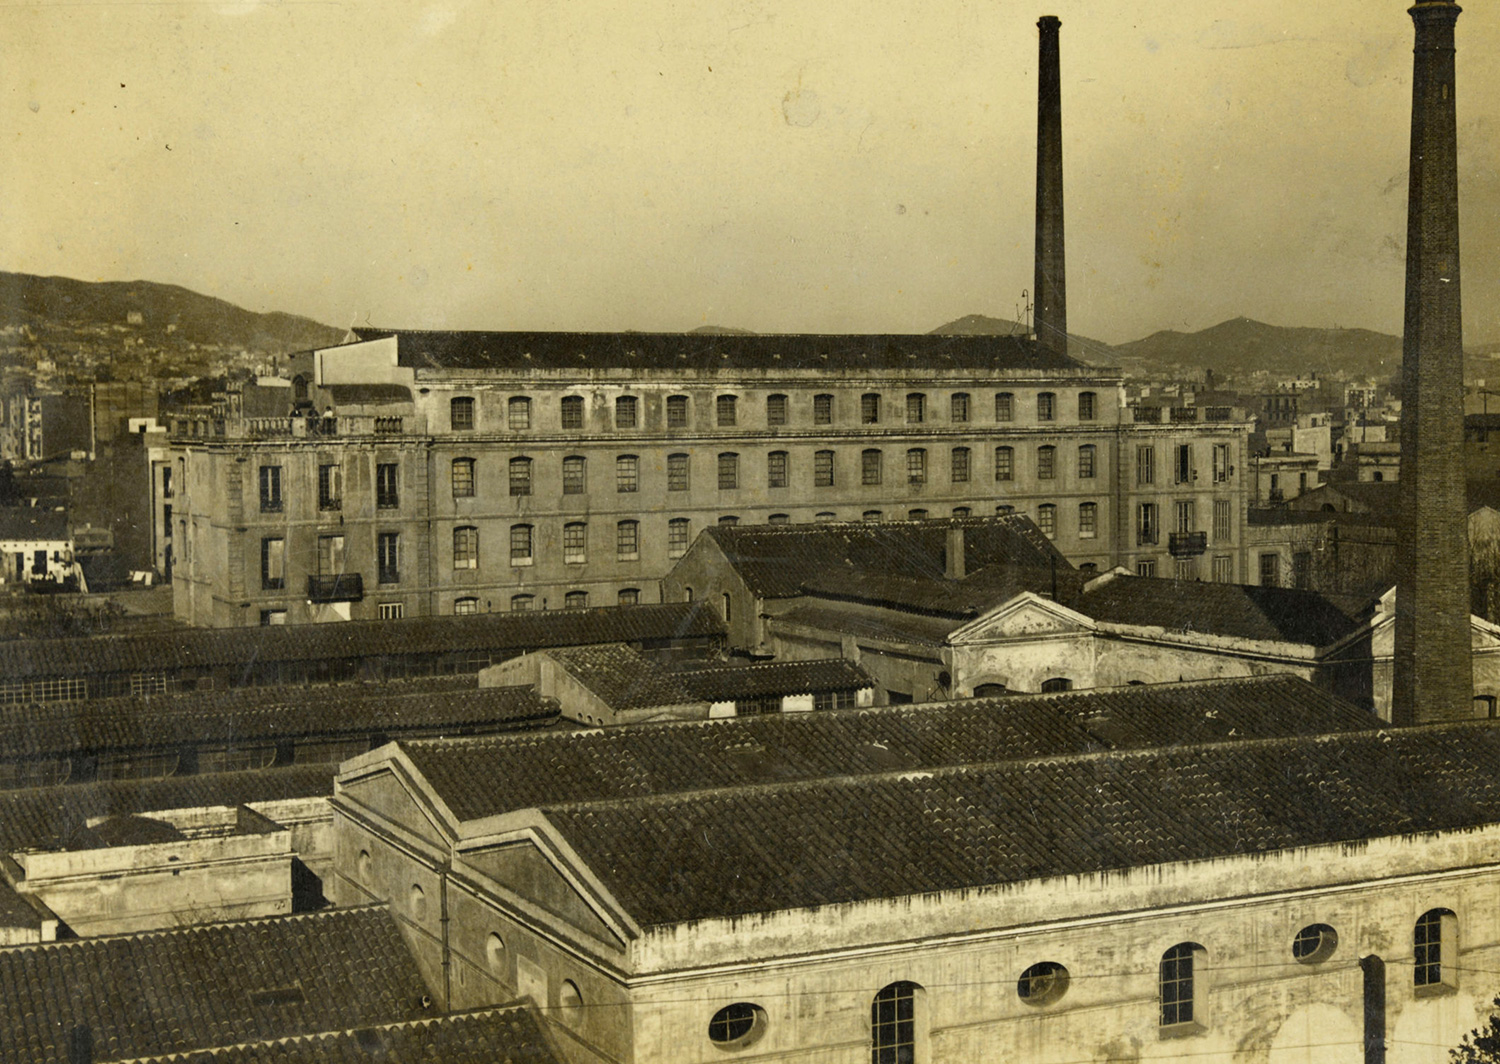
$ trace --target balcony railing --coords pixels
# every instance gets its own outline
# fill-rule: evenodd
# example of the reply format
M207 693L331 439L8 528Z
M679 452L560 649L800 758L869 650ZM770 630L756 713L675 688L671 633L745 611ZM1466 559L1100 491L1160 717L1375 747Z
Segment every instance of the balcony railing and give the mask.
M1175 558L1196 557L1206 552L1207 544L1207 533L1202 531L1196 532L1174 532L1169 535L1168 549L1170 554Z
M363 596L362 575L357 572L331 575L309 575L308 580L308 600L315 603L354 602L362 601Z

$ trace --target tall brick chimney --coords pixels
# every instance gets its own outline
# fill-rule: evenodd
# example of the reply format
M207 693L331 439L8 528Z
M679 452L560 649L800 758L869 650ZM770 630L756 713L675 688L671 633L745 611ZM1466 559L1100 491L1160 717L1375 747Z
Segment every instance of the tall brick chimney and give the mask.
M1415 34L1402 387L1400 505L1392 715L1395 725L1461 719L1473 715L1466 495L1462 455L1463 404L1455 95L1455 24L1461 8L1450 0L1421 0L1408 10L1415 24Z
M1062 355L1067 353L1066 289L1065 280L1062 145L1059 39L1060 20L1054 16L1044 16L1037 22L1040 31L1037 146L1035 244L1035 272L1033 294L1035 329L1038 346Z

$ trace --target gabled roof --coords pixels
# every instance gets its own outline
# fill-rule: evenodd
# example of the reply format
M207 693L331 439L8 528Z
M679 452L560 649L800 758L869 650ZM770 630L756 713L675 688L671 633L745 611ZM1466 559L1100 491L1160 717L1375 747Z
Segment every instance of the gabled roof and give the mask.
M1248 679L1140 686L906 706L742 717L712 721L633 725L629 728L400 743L402 751L460 822L548 804L692 792L770 781L867 774L899 767L917 769L1184 741L1315 733L1376 725L1375 717L1290 675ZM363 773L380 755L372 751L344 775Z
M753 594L765 598L795 597L806 587L848 587L847 577L887 582L910 579L946 582L945 562L949 529L961 528L965 536L965 566L971 572L991 565L1050 571L1054 565L1063 573L1074 568L1034 523L1022 514L909 522L830 523L809 525L711 526L702 532L716 543Z
M173 1054L139 1060L131 1064L370 1064L374 1061L425 1064L562 1064L533 1008L525 1006L509 1006L406 1022L295 1036L289 1038L238 1045L215 1050L212 1054Z
M660 664L649 660L623 644L609 644L604 646L561 648L547 652L581 684L614 709L621 710L685 704L695 701L691 693L671 673L664 671Z
M1462 830L1500 823L1500 726L1479 723L1058 757L855 777L730 787L712 792L593 800L542 806L541 813L640 925L664 924L955 890L1442 830Z
M36 507L8 507L0 507L0 540L10 540L64 542L68 540L68 516L65 511Z
M513 654L544 647L620 642L663 643L680 639L707 639L723 635L724 627L716 612L700 602L414 618L410 619L228 629L185 628L143 634L0 642L0 676L11 681L40 676L76 676L85 674L215 666L251 666L270 662L482 652Z
M468 676L469 686L461 689L448 681L414 680L380 685L354 684L307 687L258 687L200 692L0 706L0 760L52 754L159 747L214 742L253 744L293 737L417 733L443 729L467 731L549 725L558 719L557 706L524 687L477 688Z
M820 660L718 664L682 669L675 676L697 699L709 702L837 691L850 691L874 686L870 676L855 663L842 659L818 659Z
M426 989L392 916L383 908L333 909L305 915L192 926L173 930L83 939L0 950L0 1063L67 1064L71 1029L85 1024L92 1033L95 1059L105 1061L274 1039L309 1032L351 1029L423 1018Z
M1111 574L1092 582L1070 606L1100 623L1159 628L1172 632L1189 632L1248 640L1302 644L1318 648L1332 644L1361 625L1370 616L1370 603L1365 599L1287 588L1237 585L1200 581L1180 581Z
M1097 372L1082 363L1039 346L1025 337L892 334L808 334L740 335L685 333L613 333L426 331L355 328L354 333L360 342L396 336L399 365L416 369L533 372L544 370L622 370L702 373L716 371L867 373L874 371L973 371L985 373Z

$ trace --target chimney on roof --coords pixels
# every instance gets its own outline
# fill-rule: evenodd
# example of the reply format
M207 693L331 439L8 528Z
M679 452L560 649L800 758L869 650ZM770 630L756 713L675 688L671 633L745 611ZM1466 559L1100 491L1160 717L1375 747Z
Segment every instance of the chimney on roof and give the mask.
M1462 342L1457 191L1454 32L1460 7L1451 0L1421 0L1408 10L1415 24L1414 68L1409 181L1406 287L1402 376L1401 461L1392 723L1406 724L1463 719L1472 715L1472 665L1465 479L1462 457L1463 427Z
M945 576L951 580L962 580L966 574L965 539L964 528L958 524L948 528L945 555Z
M1040 31L1035 222L1035 270L1033 292L1035 330L1038 347L1063 355L1067 355L1067 333L1065 277L1062 146L1059 40L1060 19L1049 14L1037 22Z

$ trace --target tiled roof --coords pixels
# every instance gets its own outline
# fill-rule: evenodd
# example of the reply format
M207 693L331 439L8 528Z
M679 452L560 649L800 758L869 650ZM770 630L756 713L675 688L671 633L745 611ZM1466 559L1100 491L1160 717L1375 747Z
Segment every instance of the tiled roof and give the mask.
M856 637L935 647L943 647L949 634L972 618L967 612L961 617L928 615L869 606L859 603L806 604L810 599L770 618L769 627L774 632L784 624L802 626Z
M687 688L661 666L621 644L590 647L562 648L549 652L577 680L608 705L617 710L637 709L690 703L696 701Z
M1283 675L1263 678L1136 686L1048 695L1025 695L910 706L741 717L712 721L636 725L629 728L401 743L408 756L460 821L546 804L696 791L760 782L947 766L1184 741L1315 733L1375 726L1373 716L1295 677Z
M64 541L68 539L68 518L66 512L38 507L8 507L0 507L0 540Z
M434 729L481 730L550 724L558 718L556 706L523 687L477 688L468 676L469 687L462 690L447 682L405 681L382 685L355 684L308 687L257 687L205 692L0 706L0 760L18 757L215 742L248 743L295 737L430 731Z
M822 659L816 660L717 665L680 670L675 677L689 689L697 700L715 701L854 690L874 685L867 673L857 665L844 659Z
M891 334L820 335L816 334L747 335L654 333L477 332L384 330L360 328L353 331L361 341L397 336L399 365L418 369L532 372L543 370L623 370L703 373L717 371L795 372L813 370L835 375L890 371L973 371L987 375L1021 371L1093 372L1084 364L1041 347L1024 337Z
M840 574L888 578L945 579L944 563L949 529L964 528L966 568L971 571L996 565L1049 570L1054 564L1064 572L1073 568L1030 519L1022 514L985 517L886 523L871 522L765 526L711 526L703 533L713 538L753 593L766 598L793 597L807 585L826 584Z
M913 577L835 568L809 578L803 585L804 595L823 599L859 602L905 611L952 618L971 618L1025 591L1050 596L1055 588L1060 599L1075 594L1088 576L1069 566L1052 569L995 564L957 581L939 577Z
M1096 621L1256 640L1327 646L1357 628L1368 615L1367 600L1289 588L1246 586L1200 581L1179 581L1114 574L1097 582L1070 605Z
M536 648L614 642L664 642L676 639L700 639L723 635L724 627L716 612L703 603L670 603L634 606L414 618L406 620L224 629L181 629L147 634L0 642L0 676L9 679L196 667L250 665L269 662L477 652L519 653Z
M707 793L558 804L541 810L642 925L659 924L909 895L1440 830L1461 830L1500 822L1500 726L1479 723L1065 757L852 778L735 787Z
M128 1064L369 1064L373 1061L419 1064L562 1064L534 1011L521 1005L444 1016L427 1020L297 1036L273 1041L239 1045L203 1052L152 1057L133 1061Z
M91 818L144 814L159 810L236 805L332 795L337 764L316 764L240 772L210 774L158 780L122 781L69 785L0 792L0 852L63 849L89 836L85 824Z
M92 1033L95 1059L105 1061L271 1039L313 1031L343 1030L422 1018L426 989L392 917L384 908L361 908L9 948L0 951L0 1062L7 1064L67 1064L70 1034L74 1026L87 1025Z

